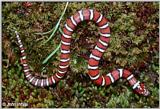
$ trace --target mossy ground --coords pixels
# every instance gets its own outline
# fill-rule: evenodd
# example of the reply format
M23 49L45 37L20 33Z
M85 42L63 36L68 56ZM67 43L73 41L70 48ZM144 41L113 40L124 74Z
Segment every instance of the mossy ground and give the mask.
M109 19L111 30L111 41L108 48L100 62L100 69L101 73L106 73L115 68L123 67L124 68L128 68L141 82L142 80L152 93L149 97L137 96L128 85L127 81L121 79L115 83L107 87L100 87L93 85L87 74L87 58L91 52L90 52L99 36L97 26L92 22L82 22L77 28L73 35L72 46L72 56L69 70L66 76L58 83L56 87L42 88L38 88L31 85L25 78L19 61L20 53L17 44L14 31L17 30L27 50L28 58L31 68L36 72L41 72L43 67L45 70L41 73L36 73L43 76L50 75L57 70L60 52L59 51L51 58L47 64L42 65L42 61L56 48L60 41L60 34L58 31L55 35L49 42L43 45L42 43L48 39L49 35L36 35L35 32L42 32L51 30L56 24L65 6L66 2L32 2L32 6L28 7L21 2L3 2L2 5L2 79L2 103L28 103L28 107L79 107L124 107L134 107L138 108L157 107L159 106L159 82L158 78L159 74L159 52L158 48L159 34L158 24L159 20L159 2L82 2L70 2L61 22L60 27L62 28L66 19L80 9L88 8L92 8L100 11L103 15ZM24 107L22 106L3 106L6 107Z

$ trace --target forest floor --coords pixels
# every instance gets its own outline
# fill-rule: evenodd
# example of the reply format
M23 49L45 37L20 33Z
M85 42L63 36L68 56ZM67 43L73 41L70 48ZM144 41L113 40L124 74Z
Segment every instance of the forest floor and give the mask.
M96 41L99 37L97 26L92 22L82 22L76 29L72 36L73 36L71 48L71 60L69 70L65 76L55 87L39 88L33 86L25 79L21 65L19 60L20 56L20 51L17 44L15 30L19 32L22 42L25 46L30 66L34 73L43 77L51 75L57 71L59 62L60 50L57 50L53 56L44 65L43 63L47 56L57 48L60 42L60 38L61 34L59 30L57 30L53 37L49 41L48 39L53 31L47 34L39 34L54 29L65 7L66 3L67 2L2 2L2 103L3 107L27 107L31 108L38 107L71 107L110 108L144 108L153 107L151 108L159 107L159 2L70 2L62 19L59 25L59 29L63 27L67 18L81 9L90 8L95 9L100 12L109 19L111 30L111 40L109 44L109 47L104 54L99 64L101 73L106 74L116 68L127 68L134 74L137 79L144 82L151 93L151 95L147 97L136 95L131 88L126 80L121 79L107 87L102 87L94 85L87 74L87 60ZM15 103L27 103L27 105L17 104ZM47 41L47 43L43 43ZM16 104L9 104L14 103Z

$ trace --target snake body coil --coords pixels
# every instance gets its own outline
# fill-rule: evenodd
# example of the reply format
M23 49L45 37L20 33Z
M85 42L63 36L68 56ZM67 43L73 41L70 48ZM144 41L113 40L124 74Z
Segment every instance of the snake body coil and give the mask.
M88 62L88 74L91 79L95 84L103 86L107 86L113 83L120 78L124 78L128 80L129 84L132 86L133 90L139 94L146 96L149 95L149 91L145 88L144 84L137 80L134 76L130 71L124 69L120 69L114 70L106 75L100 75L98 68L99 60L101 59L102 55L107 48L108 44L110 40L110 32L109 23L107 19L100 13L95 10L91 9L84 9L79 11L68 19L67 18L66 24L65 24L63 29L63 33L61 37L61 49L60 62L58 70L58 72L52 76L45 79L40 79L37 77L32 75L30 72L29 65L28 67L25 50L20 38L17 32L16 33L17 38L20 50L21 50L21 62L23 66L23 70L25 75L27 79L32 85L41 87L50 86L56 83L62 79L66 73L69 66L70 56L70 52L71 36L73 32L79 23L86 20L92 20L98 25L100 34L100 37L90 55Z

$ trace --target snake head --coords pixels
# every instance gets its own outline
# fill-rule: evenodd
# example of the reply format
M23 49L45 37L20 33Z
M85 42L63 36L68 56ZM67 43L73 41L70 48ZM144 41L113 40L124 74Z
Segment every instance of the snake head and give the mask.
M150 91L149 93L148 88L147 90L144 84L145 83L140 83L134 90L137 94L145 96L149 96L150 95Z

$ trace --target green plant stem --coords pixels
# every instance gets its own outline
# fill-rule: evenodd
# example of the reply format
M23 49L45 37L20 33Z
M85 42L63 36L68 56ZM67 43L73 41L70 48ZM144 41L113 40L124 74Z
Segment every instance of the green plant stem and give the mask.
M33 34L40 35L45 35L51 33L55 28L54 26L52 29L46 32L41 32L35 33Z
M62 19L62 18L64 15L66 11L68 4L68 3L67 1L65 8L60 17L52 33L48 39L44 42L44 44L48 42L54 35L58 28L60 24L60 22Z
M61 45L61 42L54 51L53 50L51 54L48 54L50 55L46 58L45 59L42 63L43 64L47 63L47 62L59 49Z
M41 63L44 64L57 52L61 45L61 42L54 51ZM62 30L59 26L59 31L62 35Z
M61 28L59 28L60 33L63 34L63 32Z

